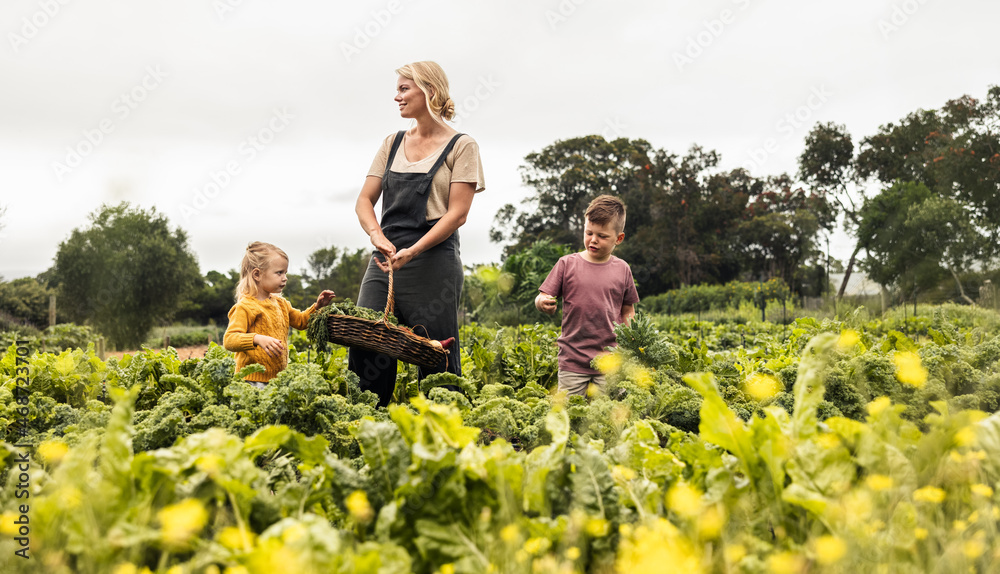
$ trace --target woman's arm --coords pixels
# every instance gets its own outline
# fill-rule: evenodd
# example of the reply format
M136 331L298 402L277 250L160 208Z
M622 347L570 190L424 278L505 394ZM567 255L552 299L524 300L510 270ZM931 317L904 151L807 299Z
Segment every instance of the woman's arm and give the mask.
M392 259L393 269L398 269L407 263L414 257L440 243L450 236L466 222L475 193L476 183L458 182L452 182L449 189L449 197L448 210L423 237L411 247L398 251Z
M380 197L382 180L380 177L368 175L356 202L356 212L361 226L369 236L373 246L389 258L396 254L395 247L383 234L375 213L374 207ZM388 270L387 266L384 270Z

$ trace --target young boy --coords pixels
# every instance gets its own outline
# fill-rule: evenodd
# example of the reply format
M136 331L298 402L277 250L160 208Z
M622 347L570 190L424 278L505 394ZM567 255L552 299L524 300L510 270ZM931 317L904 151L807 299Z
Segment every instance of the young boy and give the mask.
M539 289L540 293L535 300L536 309L551 315L556 312L558 296L563 298L562 332L558 340L558 388L571 394L585 395L591 382L603 387L605 383L604 375L591 367L591 361L607 347L615 345L614 323L626 323L635 315L634 306L639 300L630 268L626 262L612 255L613 250L624 240L625 205L619 198L609 195L602 195L592 200L585 213L584 250L560 258Z

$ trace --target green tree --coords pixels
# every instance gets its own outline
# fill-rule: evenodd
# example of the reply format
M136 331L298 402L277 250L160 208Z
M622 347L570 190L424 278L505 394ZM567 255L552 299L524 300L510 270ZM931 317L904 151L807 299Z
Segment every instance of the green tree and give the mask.
M884 250L889 230L871 229L871 223L887 218L880 206L895 202L894 196L904 192L893 188L906 181L922 184L932 195L943 200L929 203L925 209L943 216L964 214L964 222L940 219L928 223L947 224L954 234L942 236L949 246L938 250L917 250L922 256L943 258L935 262L926 262L924 269L947 270L957 280L957 273L976 264L990 264L1000 253L1000 90L1000 86L991 86L984 101L965 96L947 102L938 110L916 110L899 121L882 125L875 134L862 139L856 154L845 128L833 124L817 125L806 140L806 149L800 158L800 177L816 189L844 199L849 189L861 190L873 183L881 184L883 198L863 205L840 203L847 228L857 234L858 242L846 269L848 276L859 251L866 249L869 255L866 267L870 269L896 269L895 263L888 259L878 264L869 259L879 256L893 257ZM896 243L902 244L915 230L901 230ZM903 226L909 215L894 216ZM868 219L867 230L861 231L862 219ZM900 277L897 273L888 272L882 277ZM876 238L880 243L872 246L865 243ZM875 210L863 215L862 210Z
M523 183L536 192L524 200L525 210L519 212L513 204L507 204L497 213L490 234L491 240L498 243L509 242L504 254L520 251L539 239L547 239L556 244L567 244L581 249L585 208L593 198L604 193L627 197L636 185L643 167L648 166L651 147L645 140L621 138L609 142L598 134L557 141L540 152L528 154L520 169Z
M197 284L200 276L195 258L189 250L186 233L179 228L171 230L167 219L153 208L148 211L131 207L127 201L114 206L105 205L89 216L90 224L86 229L74 229L69 238L60 244L55 259L53 278L58 284L60 305L75 322L89 322L109 338L112 344L120 348L137 347L155 324L170 320Z
M284 295L297 308L305 308L313 304L322 290L329 289L335 291L337 300L356 299L372 253L371 249L362 248L352 251L331 246L317 250L307 257L307 268L303 269L299 283L291 289L287 285Z
M0 312L4 312L16 319L25 321L37 328L42 329L48 326L49 297L55 293L36 278L24 277L8 282L0 282Z
M865 245L869 255L861 263L874 280L885 285L898 285L904 292L912 290L913 294L934 287L944 278L950 276L955 280L960 294L969 304L974 303L966 294L959 278L959 271L971 267L990 248L986 244L989 240L973 223L974 218L964 203L957 200L936 195L923 183L906 182L894 185L865 202L858 232L859 241Z
M231 269L227 274L212 270L202 277L186 302L181 304L176 318L180 320L189 320L201 324L213 323L217 325L226 325L228 321L228 313L234 304L236 286L239 280L239 272Z

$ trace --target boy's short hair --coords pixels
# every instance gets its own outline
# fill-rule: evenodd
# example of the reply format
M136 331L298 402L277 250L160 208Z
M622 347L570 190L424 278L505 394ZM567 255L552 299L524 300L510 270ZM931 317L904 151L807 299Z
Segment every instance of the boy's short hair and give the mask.
M624 202L617 197L605 194L597 197L591 201L585 213L586 219L593 223L600 225L604 225L611 223L616 233L622 233L624 229L626 217L626 208Z

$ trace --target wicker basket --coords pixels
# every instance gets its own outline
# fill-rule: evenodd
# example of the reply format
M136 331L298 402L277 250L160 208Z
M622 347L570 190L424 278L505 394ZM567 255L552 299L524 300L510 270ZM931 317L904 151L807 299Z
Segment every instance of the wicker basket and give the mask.
M393 273L390 268L386 307L382 319L375 321L347 315L332 314L327 317L329 341L347 346L358 347L382 353L402 361L426 367L437 367L448 357L449 351L432 343L430 339L417 335L405 327L395 326L388 322L387 318L393 312L394 304Z

